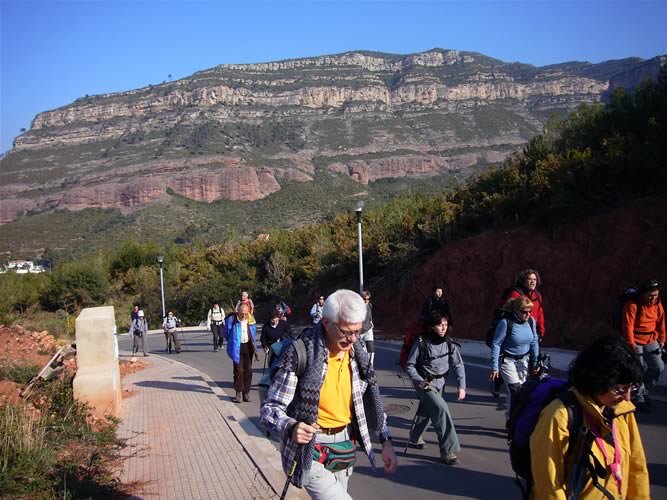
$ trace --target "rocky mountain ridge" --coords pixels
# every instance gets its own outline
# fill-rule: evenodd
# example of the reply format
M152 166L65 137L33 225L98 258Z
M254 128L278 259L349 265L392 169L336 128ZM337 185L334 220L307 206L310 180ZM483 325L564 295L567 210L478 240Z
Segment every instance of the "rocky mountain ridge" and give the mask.
M364 187L381 179L411 177L427 178L449 172L467 175L476 168L501 161L539 132L551 114L562 115L582 102L597 102L610 88L611 82L626 86L664 64L664 57L646 61L636 58L597 64L569 63L538 68L529 65L504 62L474 53L437 49L407 56L361 52L256 64L222 65L176 81L124 92L79 98L70 105L36 115L30 130L15 139L15 146L0 162L0 223L7 223L28 212L40 212L57 209L79 210L92 207L136 210L175 194L210 203L220 199L253 201L271 195L287 183L317 181L320 172L351 177Z

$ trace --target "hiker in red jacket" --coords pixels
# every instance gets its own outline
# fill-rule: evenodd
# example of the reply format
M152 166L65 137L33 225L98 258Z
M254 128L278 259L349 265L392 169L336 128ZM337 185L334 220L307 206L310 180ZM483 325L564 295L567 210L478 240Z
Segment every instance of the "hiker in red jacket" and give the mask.
M541 285L541 279L539 273L535 270L531 269L527 269L520 272L515 278L514 285L509 293L499 305L504 305L508 299L518 297L523 295L529 298L533 304L533 308L531 312L531 317L535 319L540 342L541 342L545 334L545 322L542 296L537 288Z

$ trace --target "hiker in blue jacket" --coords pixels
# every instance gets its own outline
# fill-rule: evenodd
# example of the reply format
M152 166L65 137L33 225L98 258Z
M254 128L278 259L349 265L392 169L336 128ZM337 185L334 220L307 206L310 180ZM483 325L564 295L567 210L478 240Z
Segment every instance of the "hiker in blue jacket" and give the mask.
M227 343L227 353L234 363L233 372L234 387L236 395L233 401L238 403L251 401L249 394L252 381L252 361L253 357L259 360L255 344L256 340L256 326L255 321L249 311L249 305L241 303L237 312L229 315L226 319L223 335Z
M534 367L539 353L539 341L534 318L530 317L533 306L532 301L525 296L520 296L509 300L504 307L505 317L498 322L491 347L491 370L490 379L494 380L502 375L507 390L509 404L505 412L506 420L509 419L512 403L528 376L529 364Z
M443 397L446 376L449 370L454 369L458 385L458 400L464 400L466 393L465 369L460 351L448 335L448 317L440 311L434 310L428 314L424 332L413 344L406 363L406 370L415 385L420 402L416 417L409 437L410 445L421 450L425 445L422 437L428 425L429 420L433 423L439 442L441 461L448 465L455 465L459 463L457 455L460 449L460 445L448 406Z

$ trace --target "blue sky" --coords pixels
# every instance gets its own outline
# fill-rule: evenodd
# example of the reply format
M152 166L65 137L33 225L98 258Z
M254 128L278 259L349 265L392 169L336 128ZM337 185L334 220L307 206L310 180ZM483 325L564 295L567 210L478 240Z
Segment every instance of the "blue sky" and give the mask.
M174 80L219 64L266 61L363 49L397 53L413 53L436 47L474 51L504 60L543 65L572 60L599 61L635 56L646 58L667 53L667 1L465 1L359 1L261 2L124 0L108 1L38 1L0 0L0 151L7 151L21 128L28 128L36 113L65 105L82 96L133 89L162 82L170 73Z

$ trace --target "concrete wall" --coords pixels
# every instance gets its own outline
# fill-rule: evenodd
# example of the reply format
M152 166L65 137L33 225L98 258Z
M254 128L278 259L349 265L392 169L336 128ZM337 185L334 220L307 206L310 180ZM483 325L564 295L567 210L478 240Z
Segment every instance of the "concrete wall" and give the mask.
M101 417L106 415L119 416L121 408L122 395L117 345L114 330L115 321L114 310L112 306L85 308L77 318L75 326L77 353L77 372L73 382L74 395L77 400L89 404L95 416Z

